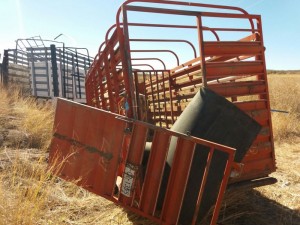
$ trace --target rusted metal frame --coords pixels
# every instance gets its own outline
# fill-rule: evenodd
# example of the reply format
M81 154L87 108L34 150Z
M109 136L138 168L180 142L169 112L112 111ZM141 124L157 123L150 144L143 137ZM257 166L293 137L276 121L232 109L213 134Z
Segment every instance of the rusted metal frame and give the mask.
M132 150L131 148L128 150L132 152L133 158L135 158L135 161L139 167L137 173L137 177L136 182L133 187L132 199L131 204L132 207L140 207L133 204L135 203L134 201L135 199L140 200L141 189L143 184L143 180L141 172L142 169L141 166L144 154L145 147L149 130L148 128L141 126L137 132L136 132L139 137L139 141L135 142L131 142L131 145L132 143L134 149L137 149L141 151L139 152L135 151L137 150ZM129 158L128 157L126 163L128 163L128 160L131 160L131 156L129 152ZM137 187L138 189L138 195L137 192ZM139 183L139 184L137 183L138 181ZM139 155L141 156L136 156Z
M126 55L129 53L126 53L125 42L123 33L123 29L122 29L119 27L117 27L117 31L119 40L119 48L121 53L120 55L122 63L122 70L124 79L125 91L125 97L126 101L129 105L129 109L126 112L126 116L130 117L128 118L134 117L135 119L133 112L132 108L133 104L131 100L130 83L128 78L130 74L129 75L128 67L129 67Z
M141 164L146 141L148 132L148 128L139 124L134 123L130 143L126 160L125 171L126 173L126 168L133 166L135 171L133 175L134 176L131 184L126 184L126 177L125 178L123 174L123 177L121 185L121 193L119 197L119 201L123 203L121 204L127 205L133 207L134 200L135 196L135 192L134 188L136 187L137 178L138 178L137 174L139 173L141 168L138 168ZM126 185L130 189L128 190L125 189ZM125 190L129 192L125 194Z
M128 23L128 26L134 26L151 27L157 27L172 28L176 28L193 29L197 29L197 26L184 25L180 25L162 24L156 24L138 23ZM106 37L104 42L102 42L99 48L99 52L101 52L102 47L106 44L109 36L109 33L118 25L114 24L108 30L106 34ZM205 29L211 31L214 35L218 41L220 40L218 35L216 31L213 28L205 27ZM123 25L123 23L120 23L120 25Z
M85 82L86 96L86 103L89 105L91 105L90 99L93 97L90 95L90 90L91 92L89 83Z
M107 88L108 92L109 104L110 108L108 109L112 112L116 112L116 92L114 95L115 89L114 91L114 86L111 79L111 72L109 67L108 52L104 52L104 71L105 71L104 75L106 79Z
M119 95L120 94L119 85L118 76L116 70L116 61L114 51L114 45L113 47L112 43L108 43L109 50L110 54L110 62L109 60L110 65L110 69L113 77L114 85L115 97L116 101L118 101ZM117 103L119 102L115 102Z
M245 15L249 15L248 12L243 9L238 7L228 6L217 5L207 4L198 3L188 2L173 1L155 0L126 0L128 1L124 2L122 6L127 5L127 6L130 4L135 2L152 3L166 4L173 5L181 5L190 7L192 6L206 8L211 8L229 10L238 11ZM117 23L121 12L121 7L120 7L117 13ZM249 20L250 24L252 29L254 29L254 24L252 20Z
M195 17L197 18L198 34L198 40L201 59L201 63L202 79L202 83L204 87L207 87L206 69L205 55L204 46L204 40L202 26L202 19L200 14L199 14Z
M97 76L96 74L92 77L95 78L91 81L94 83L94 95L96 99L97 108L101 108L100 101L99 90L100 92L100 87L102 84L100 82L99 76ZM95 72L98 74L98 71Z
M156 110L154 102L155 97L154 99L154 94L152 80L152 74L150 71L150 81L151 87L150 85L151 91L151 96L153 100L152 106L153 105L154 114L156 115Z
M254 75L258 74L263 73L263 63L254 61L252 62L237 62L221 63L223 62L213 64L211 63L206 65L206 72L207 80L212 79L220 78L230 76L244 76L245 74L250 75ZM219 75L214 75L217 74Z
M174 116L173 101L172 90L171 86L173 85L172 83L172 79L170 73L171 72L168 72L169 88L170 97L171 113L172 123L173 125L175 121Z
M149 64L131 64L132 67L135 67L146 66L150 67L154 72L155 68Z
M167 154L169 149L170 140L171 136L163 132L155 131L151 149L147 169L145 174L145 178L143 187L141 195L141 201L139 202L140 208L144 213L154 216L160 188L163 176L163 172L165 167L165 163L167 158Z
M159 102L160 98L158 92L159 94L159 86L158 82L156 82L157 92L157 97L158 109L159 117L160 121L159 122L160 126L162 126L161 115L160 103ZM158 76L157 71L153 72L155 73L156 80L158 80Z
M216 90L224 91L223 95L227 97L225 93L228 91L226 90L231 88L237 92L239 92L241 89L246 88L250 90L252 92L248 94L256 94L260 93L258 91L262 89L264 90L263 92L267 91L265 89L265 85L264 81L254 80L256 81L242 81L238 82L216 83L208 83L211 84L215 84L210 87L214 88ZM225 77L224 79L226 79Z
M97 96L96 91L94 91L95 89L95 84L93 82L94 79L93 75L94 77L94 73L90 78L90 79L85 82L85 86L87 95L86 98L87 96L87 103L88 105L92 104L92 99Z
M231 170L234 160L234 153L232 154L229 153L227 162L224 172L225 170L224 175L220 186L218 195L213 213L212 219L210 225L214 225L217 224L217 220L219 215L220 210L222 201L227 185L229 176L230 176ZM216 149L218 149L217 147Z
M129 37L129 33L127 21L127 8L126 10L124 6L122 6L123 16L123 29L122 40L124 44L123 54L124 58L122 61L123 71L124 75L124 79L126 76L128 80L128 86L129 90L127 90L129 94L128 97L129 107L129 111L131 107L132 115L133 118L137 118L137 100L135 97L134 83L132 71L131 59L131 55ZM119 45L121 46L121 41L120 39Z
M166 96L166 92L164 75L165 77L164 72L162 72L162 78L163 82L162 80L163 91L165 103L164 102L164 107L165 117L166 127L169 128L169 123L167 119L167 111Z
M101 196L103 197L126 209L138 215L140 215L152 221L158 223L156 224L161 224L161 220L158 218L154 216L150 215L146 213L145 213L138 208L133 207L129 205L124 204L117 199L113 197L109 196Z
M162 24L151 24L135 23L131 23L128 25L133 26L137 26L152 27L167 28L171 28L188 29L197 29L197 26L181 25ZM220 41L220 39L216 31L216 30L213 29L215 28L205 27L205 30L211 31L216 38L217 41ZM251 31L250 29L249 31Z
M187 69L180 70L180 71L173 74L170 74L170 72L168 72L170 76L170 78L168 79L169 78L160 79L159 81L164 82L165 81L169 80L170 86L173 86L171 87L176 88L176 83L175 83L177 78L182 77L189 74L190 73L192 73L201 69L200 65L196 65ZM150 83L146 84L146 88L147 87L151 86L148 84ZM153 83L159 82L155 80L154 80ZM170 79L172 79L172 82L170 82L171 80Z
M266 91L267 104L267 108L269 112L268 114L270 131L270 139L272 146L273 151L272 152L273 166L273 170L275 169L276 163L275 158L274 143L273 128L271 116L271 109L270 102L269 89L267 77L267 73L265 56L264 52L263 52L260 57L260 60L262 60L264 65L264 72L263 77L265 81ZM258 26L260 36L258 37L262 46L264 46L264 42L262 28L262 24L261 17L260 15L257 19L257 28Z
M131 59L132 61L137 60L156 60L161 62L163 66L164 70L166 70L166 66L164 62L162 62L164 61L158 58L133 58Z
M205 188L208 175L211 163L212 158L214 153L214 149L211 147L208 155L206 164L200 187L198 196L196 205L195 210L192 221L192 224L196 224L197 222L198 215L202 199Z
M102 104L102 109L108 110L106 109L108 109L107 106L106 101L104 95L103 77L103 72L101 68L102 67L98 67L98 75L100 90L100 96ZM98 94L97 95L98 97Z
M137 106L138 106L137 110L137 114L139 121L141 118L141 114L139 109L141 106L139 105L141 105L139 96L140 92L139 88L138 75L137 71L133 71L133 75L135 80L135 87L136 93L135 91L137 102L138 102Z
M142 77L143 76L144 89L143 91L145 96L146 110L146 120L148 123L148 109L150 108L148 99L148 95L145 84L146 79L145 78L145 73L143 70L142 75L143 73Z
M215 28L207 27L203 26L203 30L214 31L230 31L237 32L235 31L240 32L252 32L252 31L256 32L259 30L257 29L250 29L234 28Z
M247 19L252 21L253 24L253 19L257 19L259 16L260 15L250 14L245 15L239 14L222 13L207 12L201 12L201 16L206 17L217 17L226 18L243 19ZM254 26L252 29L253 33L255 30Z
M191 87L196 88L196 86L198 83L200 87L202 83L202 78L200 77L198 78L196 78L191 81L190 80L188 81L183 82L179 84L176 84L174 87L177 89L183 90L181 89L187 87L193 88Z
M144 50L130 50L130 52L167 52L173 54L175 56L177 63L178 67L179 65L179 58L177 54L173 51L165 49L163 50L150 50L146 49Z
M176 15L195 16L199 15L200 14L205 17L215 17L234 18L247 19L250 21L252 30L254 30L254 27L252 27L253 22L252 19L255 19L259 16L257 15L252 15L246 14L248 15L243 14L223 13L206 12L192 11L178 10L170 9L156 8L150 7L130 6L126 6L126 9L129 11L137 11L151 13L170 14Z
M231 155L234 155L235 153L235 149L227 146L216 143L200 138L199 138L192 136L187 135L174 131L160 127L141 121L137 120L128 119L128 121L132 121L135 124L140 124L144 126L146 126L150 129L168 133L173 136L182 138L190 140L198 144L209 147L215 147L213 148L227 153Z
M177 224L179 217L181 208L185 193L190 171L196 144L186 139L178 138L177 141L174 159L172 165L168 182L167 189L160 219L167 224Z
M184 63L178 66L171 69L170 72L172 73L176 72L176 71L181 69L187 66L192 66L194 64L195 66L195 63L199 62L201 60L201 56L200 56L196 58L195 58Z
M180 39L131 39L128 41L139 42L179 42L186 43L191 46L191 47L193 51L195 59L197 56L196 50L193 44L190 42L186 40Z
M265 48L261 47L260 43L252 42L245 42L239 41L231 42L233 41L227 42L229 41L223 42L216 42L208 41L206 42L205 43L205 55L208 56L219 56L224 57L224 56L228 57L232 56L233 57L249 55L253 57L258 53L261 53L264 49Z
M197 78L196 78L191 81L190 80L177 84L176 84L172 86L172 90L175 90L180 89L181 91L193 88L199 88L201 86L201 82L198 82L203 78L199 77ZM161 93L163 92L155 91L154 90L154 94ZM167 93L172 94L168 91L164 92Z

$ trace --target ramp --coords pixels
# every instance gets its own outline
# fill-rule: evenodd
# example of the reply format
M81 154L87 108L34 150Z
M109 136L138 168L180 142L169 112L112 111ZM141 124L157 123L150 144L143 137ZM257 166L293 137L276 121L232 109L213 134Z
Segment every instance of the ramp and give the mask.
M187 184L196 152L205 150L207 154L203 159L204 170L198 174L201 183L196 191L197 201L191 203L192 215L184 224L193 224L202 219L197 216L203 204L202 200L209 173L213 173L210 169L213 156L221 153L225 159L225 167L220 171L221 181L216 188L217 197L213 202L215 206L211 221L211 225L216 223L221 202L227 183L235 153L234 149L198 138L181 134L173 131L151 125L143 122L132 120L113 113L83 105L66 100L58 99L54 128L54 133L50 149L50 167L56 167L57 175L67 180L75 182L84 188L116 203L140 215L148 218L160 224L177 224L182 212L182 206L187 188ZM177 138L172 165L167 181L163 177L163 172L166 167L171 138ZM150 151L149 159L146 165L142 164L146 142L149 136L153 137L152 145ZM116 192L116 182L122 176L120 191ZM167 187L163 193L160 189L162 182L166 182ZM162 205L158 206L158 200L162 198Z

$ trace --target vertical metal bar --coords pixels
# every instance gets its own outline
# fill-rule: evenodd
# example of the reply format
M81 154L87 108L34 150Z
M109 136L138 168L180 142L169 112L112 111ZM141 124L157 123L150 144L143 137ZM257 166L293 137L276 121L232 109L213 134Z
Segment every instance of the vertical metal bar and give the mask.
M137 105L137 101L135 96L134 83L132 75L131 55L130 50L129 35L128 26L127 11L125 6L122 6L123 14L123 28L124 32L123 36L124 40L124 49L123 53L125 56L126 65L122 63L123 67L125 66L124 70L125 69L127 73L129 84L129 88L130 98L127 99L131 100L131 103L132 111L132 115L134 119L137 119L137 108L136 110ZM125 73L124 76L126 75Z
M50 45L51 51L51 55L52 69L53 81L54 97L58 97L59 96L58 81L58 74L57 69L58 71L57 64L56 49L55 45L51 44L53 45Z
M160 188L164 170L166 162L166 159L169 147L170 139L170 135L163 132L155 131L151 149L144 182L142 192L140 204L140 208L144 213L154 215Z
M201 15L199 15L197 16L197 20L198 38L198 42L200 51L201 63L202 78L202 82L204 87L207 87L206 69L205 57L204 52L204 41L202 25L202 20Z
M166 195L162 210L161 219L167 224L177 224L179 217L182 204L185 193L187 183L189 176L190 170L195 149L195 143L185 139L178 138L175 155L173 161L169 180L168 182Z
M153 115L152 117L155 122L155 124L153 125L156 125L156 121L155 121L156 117L155 119L156 115L155 102L153 91L152 75L152 72L149 72L150 78L150 83L151 93L152 99L153 111Z
M156 82L157 92L157 101L158 105L159 117L159 122L161 128L162 126L161 115L160 104L160 100L159 93L160 95L159 91L158 76L157 71L155 71Z
M193 217L192 222L193 225L196 224L199 211L202 198L205 188L210 166L214 151L215 150L211 147L208 155L206 164L202 180L200 187L200 188L197 201L196 206Z
M65 46L63 42L63 61L62 59L63 67L63 72L62 74L63 78L63 82L64 90L63 97L67 98L66 97L66 92L65 81L66 77L65 70L66 63L65 58Z
M166 95L165 82L165 78L164 71L162 71L162 77L163 87L164 101L165 115L165 119L166 127L169 128L169 124L167 116L167 106Z
M81 90L80 77L79 66L78 61L78 57L77 48L75 52L76 54L76 62L77 70L78 80L77 78L78 83L79 87L78 85L79 96L80 100L82 98L81 94ZM75 83L75 88L76 98L77 96L77 92L76 81ZM74 100L74 95L73 98Z
M102 109L107 109L106 102L104 95L103 79L103 76L101 66L99 66L98 71L98 75L100 90L100 96L102 104ZM98 97L98 93L97 91L96 97L98 98L99 96ZM95 74L92 75L95 76Z
M144 90L143 90L145 98L146 110L145 109L146 113L146 122L150 122L148 120L148 118L149 104L147 91L146 86L145 72L142 72L143 78L143 86Z
M232 165L234 158L234 153L230 153L228 159L225 169L224 174L220 187L214 210L213 213L212 219L210 225L215 225L217 222L222 201L227 185L229 176L231 171Z
M128 205L132 206L134 200L135 192L136 182L141 182L138 175L144 151L148 132L148 127L137 124L135 124L134 123L132 136L128 152L128 158L127 156L125 171L123 175L123 178L121 186L121 194L119 198L119 199L124 205ZM132 180L127 183L126 180L126 169L131 166L137 167L133 169Z
M272 147L272 156L273 162L274 168L276 164L275 157L274 147L273 132L273 128L271 116L270 98L269 93L269 89L267 77L267 73L265 55L263 51L260 58L262 60L264 68L263 78L265 82L266 92L267 105L268 113L268 120L270 135L270 139ZM259 18L257 20L257 27L259 31L260 34L259 39L260 37L260 41L262 48L264 45L264 41L263 36L262 25L261 16L259 16Z
M44 47L45 54L45 58L46 72L47 86L48 92L48 96L51 97L50 92L51 94L50 89L50 85L49 81L50 83L49 74L50 76L49 72L48 57L47 53L47 49L48 48ZM33 80L33 77L32 78Z
M60 85L61 95L62 97L66 96L65 93L66 93L65 88L65 82L63 74L62 59L62 51L59 47L58 51L59 55L58 53L59 56L57 60L59 62L60 68L60 81L59 79Z
M68 79L67 80L67 84L64 84L64 86L68 86L69 82L69 76L70 78L69 74L71 73L71 80L72 84L71 84L73 88L73 81L72 83L73 78L72 75L72 71L69 71L69 66L67 62L66 73L66 75ZM68 56L69 58L68 54L69 56L69 52L66 52L66 57L68 62ZM72 63L73 61L73 55L72 57ZM65 87L64 88L65 90Z
M99 91L100 85L99 79L98 72L99 71L95 70L94 75L90 78L92 78L93 88L92 87L93 93L93 95L96 100L96 106L97 108L101 108L100 105L100 98L99 93L100 95Z
M36 79L35 68L33 50L32 48L30 49L31 53L31 58L32 74L32 78L33 92L34 96L37 96L37 92ZM54 83L53 84L54 86Z
M137 115L139 120L140 120L142 116L140 111L139 109L141 108L140 103L141 105L139 95L140 95L140 91L138 85L138 75L137 73L139 72L134 71L133 73L135 81L135 85L136 95L137 102L138 104L136 105L139 105L137 109Z
M170 73L170 71L168 71L169 88L170 98L171 115L172 124L174 124L175 121L174 118L173 101L172 91L171 84L172 86L172 81Z
M112 82L111 76L111 72L109 66L108 54L106 50L103 54L104 56L104 67L106 80L108 92L109 101L110 109L108 109L112 112L116 112L116 97L114 93L114 86Z
M119 85L118 76L116 70L116 63L114 49L113 43L115 42L110 42L107 47L109 48L110 59L109 63L110 61L110 68L112 73L114 84L114 88L116 97L117 99L120 93L119 89Z

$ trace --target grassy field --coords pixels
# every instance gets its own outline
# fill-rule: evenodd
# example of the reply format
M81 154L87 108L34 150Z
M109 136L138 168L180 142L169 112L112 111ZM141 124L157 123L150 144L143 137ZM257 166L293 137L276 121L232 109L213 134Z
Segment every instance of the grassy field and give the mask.
M46 102L38 104L34 99L20 97L18 92L8 94L6 90L0 88L0 205L0 225L11 224L74 224L78 225L89 224L154 224L149 221L133 214L100 197L90 193L70 183L65 182L51 175L51 171L46 172L47 148L52 135L53 109L51 104ZM226 195L220 217L220 223L228 225L251 225L255 224L262 225L293 225L300 224L300 123L300 74L277 74L269 74L269 85L272 109L287 111L289 113L272 113L273 126L276 151L277 171L271 175L279 180L276 184L262 187L250 191Z

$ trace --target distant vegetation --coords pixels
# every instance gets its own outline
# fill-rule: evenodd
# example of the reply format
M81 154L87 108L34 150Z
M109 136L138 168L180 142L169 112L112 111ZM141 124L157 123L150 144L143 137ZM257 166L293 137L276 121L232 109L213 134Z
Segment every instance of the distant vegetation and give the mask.
M267 73L270 74L296 74L300 75L300 70L267 70Z

